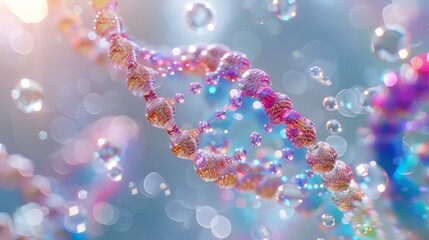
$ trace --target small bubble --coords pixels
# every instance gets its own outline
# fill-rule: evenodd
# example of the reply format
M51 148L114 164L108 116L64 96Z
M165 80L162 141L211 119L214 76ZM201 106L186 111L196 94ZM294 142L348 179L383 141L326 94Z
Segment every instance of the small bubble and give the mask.
M214 10L211 5L207 2L196 2L192 3L189 3L186 5L184 17L185 23L188 27L190 29L199 35L203 35L207 31L213 31L215 26L215 15Z
M324 108L329 111L334 111L338 109L338 104L335 98L331 96L324 98L323 103Z
M247 156L247 153L245 149L243 148L239 148L235 150L234 155L234 159L238 161L242 161L246 160Z
M331 228L335 226L335 218L330 214L323 214L321 217L322 224L324 227Z
M405 59L409 56L410 52L410 42L408 33L404 29L398 28L392 28L380 27L375 30L371 40L371 51L380 59L389 62L394 62Z
M269 124L264 124L264 131L268 133L270 133L274 130L273 129L272 125L268 123Z
M114 166L110 169L108 170L107 175L111 180L116 182L122 180L123 176L123 171L121 166L119 165L115 165L117 166Z
M26 113L38 112L42 109L44 97L44 92L42 87L36 82L29 79L25 78L20 80L20 81L14 88L11 92L11 95L17 108L22 111Z
M313 79L318 81L324 79L324 73L322 69L318 66L314 66L309 69L309 73L312 79Z
M181 93L177 93L175 96L175 99L176 103L183 103L185 100L185 95Z
M326 125L326 129L332 134L337 134L342 132L342 128L341 123L337 120L334 119L327 121Z
M109 166L113 166L117 164L121 159L121 152L119 147L112 143L104 139L99 139L98 142L98 146L97 150L94 154L94 158L101 160L105 163L107 168L109 168Z

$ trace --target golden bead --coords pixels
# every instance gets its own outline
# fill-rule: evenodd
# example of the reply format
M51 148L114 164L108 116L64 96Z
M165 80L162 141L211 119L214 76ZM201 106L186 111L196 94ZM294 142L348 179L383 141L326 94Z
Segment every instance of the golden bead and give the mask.
M198 135L196 135L197 130L199 129L195 129L191 130L179 130L179 132L170 136L170 149L173 154L174 155L179 158L185 159L192 160L194 159L198 152L199 144L198 139Z
M121 31L121 25L120 20L117 15L113 10L108 8L104 8L98 12L94 21L94 27L96 34L102 37L108 38L111 35L115 34L119 34Z
M136 56L134 47L132 43L127 39L121 36L117 35L116 34L113 38L112 36L111 44L109 50L109 57L112 63L117 66L125 70L131 65L136 63Z

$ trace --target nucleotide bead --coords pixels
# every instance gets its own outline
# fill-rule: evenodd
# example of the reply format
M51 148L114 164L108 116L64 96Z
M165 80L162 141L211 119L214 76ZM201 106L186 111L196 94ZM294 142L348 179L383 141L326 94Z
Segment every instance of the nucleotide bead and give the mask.
M360 186L355 182L351 180L349 187L346 191L342 192L336 192L332 193L332 199L334 203L339 210L344 212L353 210L356 206L355 207L356 203L361 202L364 197L364 193Z
M175 156L182 159L194 160L198 153L199 146L198 137L198 133L199 133L198 129L193 129L191 130L180 130L175 134L170 135L170 149L174 156Z
M334 168L337 157L337 155L336 151L332 146L325 142L320 142L316 144L314 148L308 150L306 156L307 162L311 168L312 171L316 173L325 173L330 172Z
M281 178L275 175L270 174L263 177L262 181L259 184L256 189L256 194L261 197L267 199L269 199L274 198L278 188L282 183Z
M247 71L250 67L250 62L244 54L237 52L229 52L225 54L224 54L221 59L217 69L216 71L219 75L221 77L233 82L237 81L245 71Z
M316 144L316 129L314 123L310 120L306 118L301 118L297 124L287 125L286 131L286 135L287 137L292 143L295 148L299 148L306 147L310 148Z
M121 25L120 20L117 15L112 9L108 8L103 8L103 9L99 11L95 18L94 23L94 29L97 35L101 36L102 37L107 38L111 35L116 34L120 34L121 32Z
M263 108L270 122L270 124L274 126L283 123L283 115L290 111L293 107L292 101L285 95L281 93L276 93L276 96L274 102L271 107L265 107L270 105L272 104L264 104L263 102Z
M136 55L135 51L134 46L129 40L119 35L115 35L111 37L111 44L109 50L109 57L112 63L120 68L124 70L127 70L131 65L136 64Z
M216 184L221 188L228 189L233 187L236 185L237 181L241 179L249 170L249 166L246 162L241 162L233 161L228 167L223 170L221 176L216 180Z
M155 127L160 128L166 129L167 131L171 129L175 126L174 118L175 112L175 103L174 99L169 99L158 97L147 103L146 108L146 117L150 124Z
M326 189L327 189L332 192L339 192L346 191L348 188L352 179L352 169L345 163L339 160L336 161L336 162L333 170L329 172L321 174L322 181Z
M99 11L103 9L104 8L109 8L113 9L117 7L118 3L118 0L91 0L90 3L91 7L96 11Z
M250 165L248 170L244 176L236 182L235 188L239 191L243 192L247 192L254 191L257 187L263 178L266 172L265 173L265 168L259 165Z
M250 69L245 72L244 72L242 76L239 80L240 88L243 97L244 96L253 97L257 97L257 94L259 90L270 86L271 84L270 77L264 71L257 69Z
M144 66L140 64L136 64L134 68L128 69L127 78L127 85L130 92L134 95L140 97L142 97L148 94L152 91L154 90L154 85L155 79L158 75L158 73L154 70L150 68Z
M211 72L215 71L219 64L220 60L224 54L225 55L228 51L229 53L229 48L223 45L219 44L212 44L208 46L201 52L201 53L199 57L201 67L207 72Z
M231 164L231 159L227 155L214 153L206 150L203 150L201 157L195 161L195 168L196 172L203 181L209 182L216 181L221 175L224 169Z

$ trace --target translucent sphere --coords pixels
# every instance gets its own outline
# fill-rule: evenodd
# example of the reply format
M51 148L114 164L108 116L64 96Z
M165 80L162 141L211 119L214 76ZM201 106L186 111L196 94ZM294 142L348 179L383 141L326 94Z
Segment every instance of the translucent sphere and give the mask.
M321 67L317 66L314 66L309 69L309 71L310 77L315 80L322 80L324 77L324 73Z
M263 225L258 225L260 226L256 226L252 227L251 231L251 235L254 240L265 240L270 239L271 235L271 231L270 230L267 226Z
M376 162L373 161L368 164L361 164L357 166L355 170L356 174L355 181L360 185L366 196L370 199L374 200L379 198L382 193L386 190L388 183L388 178L386 173L383 168L377 165Z
M288 208L295 208L300 205L303 201L303 194L301 190L296 185L290 184L284 184L279 187L276 193L276 198L279 203L284 206Z
M334 111L338 109L338 104L335 98L331 96L324 98L323 103L324 108L329 111Z
M274 11L275 14L280 20L287 21L293 18L297 15L297 5L295 0L272 0L272 2L274 5L275 6Z
M366 112L371 113L373 112L373 101L374 97L378 95L382 90L382 87L378 86L380 87L375 87L366 89L360 96L359 100L362 107Z
M123 171L121 166L119 165L117 165L112 167L108 170L107 175L111 180L116 182L122 180L123 176Z
M116 145L110 142L103 139L100 139L98 143L98 147L96 152L94 153L94 157L102 161L107 165L116 165L116 161L117 162L121 160L121 152L120 148Z
M333 216L330 214L323 214L321 217L322 225L325 227L330 228L335 226L335 220L334 216Z
M406 31L400 28L392 28L380 27L375 30L371 40L371 45L370 49L376 56L382 60L389 62L395 62L399 60L405 59L409 56L410 50L410 42L408 34Z
M327 121L326 125L326 129L332 134L337 134L342 132L342 126L340 122L337 120L334 119Z
M184 16L185 23L188 27L190 29L199 35L203 35L207 31L214 31L215 17L214 11L211 5L207 2L195 2L193 3L188 3L186 6Z
M17 108L26 113L36 112L41 110L43 105L44 96L44 92L42 87L36 82L29 79L25 78L20 80L20 81L14 88L11 92L11 95Z

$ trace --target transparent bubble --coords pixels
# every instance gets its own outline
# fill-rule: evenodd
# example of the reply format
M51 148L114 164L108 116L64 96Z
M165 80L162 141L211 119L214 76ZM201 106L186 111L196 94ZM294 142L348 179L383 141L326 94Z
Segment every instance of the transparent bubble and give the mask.
M355 117L361 112L362 108L362 106L360 100L360 95L362 94L357 92L359 91L355 91L350 89L344 89L339 92L338 93L335 98L336 98L338 105L338 112L342 115L348 117Z
M257 240L266 240L270 239L271 235L271 231L270 230L267 226L263 225L259 225L257 226L253 226L251 230L251 235L252 239Z
M205 228L209 228L211 227L211 223L213 219L214 218L218 215L216 210L208 206L202 206L204 207L197 206L196 209L196 219L199 225Z
M364 91L360 96L360 103L362 106L362 107L366 112L371 113L373 112L373 101L374 97L378 95L382 90L383 88L380 86L377 87L369 88Z
M295 0L272 0L272 2L274 6L274 13L280 20L287 21L293 18L297 15L297 4Z
M123 176L123 170L121 166L120 165L116 165L114 166L108 170L107 175L111 180L116 182L122 180Z
M332 120L327 121L326 125L326 129L332 134L337 134L342 132L342 127L341 123L337 120L336 119L332 119Z
M335 218L330 214L323 214L321 217L322 225L325 227L330 228L335 226Z
M327 97L325 97L323 101L323 105L326 110L330 111L334 111L338 109L338 104L335 98L331 96Z
M284 206L290 208L295 208L301 204L303 200L303 194L301 190L296 185L292 184L284 184L279 187L276 193L276 198L279 203Z
M105 163L107 168L111 167L117 164L121 159L121 151L119 147L113 143L104 139L99 139L98 142L98 146L97 150L94 154L95 159L101 160L101 161Z
M386 190L388 183L388 178L386 173L383 168L377 165L376 162L373 161L368 164L364 163L357 166L355 170L356 174L355 182L359 183L365 194L368 198L374 200L379 198L382 193Z
M42 87L36 82L29 79L25 78L20 80L20 81L14 88L11 92L11 95L17 108L26 113L36 112L41 110L43 105L44 96L44 92Z
M213 31L215 26L215 14L213 9L210 3L206 2L196 2L192 3L188 3L186 6L184 16L185 23L188 27L190 29L199 35L203 35L207 31Z
M214 236L218 237L223 239L228 237L231 233L232 229L231 223L229 219L221 215L217 215L219 216L214 217L211 222L211 230Z
M380 59L389 62L394 62L405 59L409 56L410 52L410 42L408 33L404 29L397 27L389 27L391 28L384 27L380 27L375 30L373 36L372 35L370 50Z
M348 146L347 140L342 137L337 135L332 135L328 137L327 137L325 141L326 142L332 146L336 151L337 152L337 156L339 157L343 156L346 153Z
M367 235L372 229L372 228L370 224L357 224L355 227L354 231L356 236L361 237L363 237Z
M312 67L308 70L311 78L315 80L322 80L324 77L324 73L322 68L318 66L314 66Z
M298 188L303 189L307 188L308 184L308 177L304 174L298 174L296 175L295 176L293 182L297 187L298 185Z

